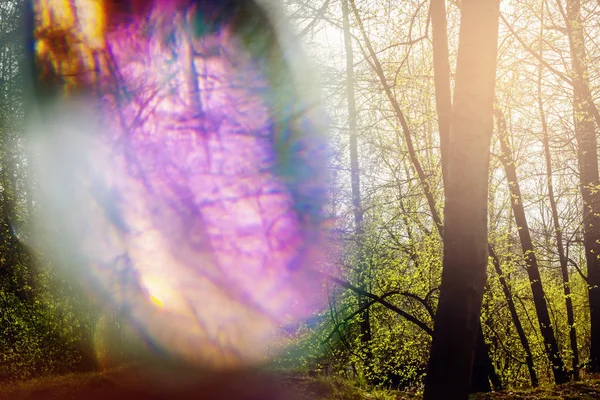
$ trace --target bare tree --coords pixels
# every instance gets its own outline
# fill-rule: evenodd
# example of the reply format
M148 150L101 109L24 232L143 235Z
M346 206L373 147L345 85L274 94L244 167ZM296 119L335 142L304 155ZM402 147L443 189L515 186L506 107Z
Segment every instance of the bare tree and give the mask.
M558 253L561 271L567 316L571 354L573 376L575 380L579 380L579 353L577 343L577 335L575 326L573 306L571 295L571 288L569 280L568 266L568 262L565 255L562 229L560 224L556 198L554 193L552 161L549 140L548 126L543 102L542 89L542 80L544 67L542 62L539 63L537 81L538 91L537 95L542 131L542 141L544 149L544 155L546 167L546 175L548 195L556 241L556 245ZM540 59L543 60L544 12L544 4L542 1L540 32Z
M598 115L598 111L590 95L589 78L585 45L585 37L581 15L581 5L579 0L567 0L565 19L571 55L575 136L577 142L580 179L580 187L583 204L583 223L584 243L588 273L588 280L591 326L590 368L594 372L600 372L600 260L598 256L600 252L600 190L600 177L598 169L598 157L595 119Z
M551 363L555 381L559 384L567 382L568 378L554 333L546 301L546 296L542 285L536 253L533 244L522 200L520 187L515 165L509 144L505 118L500 110L496 110L496 114L501 151L501 160L504 167L511 196L511 204L526 265L526 269L532 290L536 312L546 351Z
M348 112L349 144L351 177L352 203L354 217L355 231L358 250L358 282L361 289L366 290L368 265L365 261L362 244L364 229L363 225L364 221L361 199L360 182L360 174L358 158L357 129L356 116L357 116L354 92L354 66L352 40L350 30L348 0L342 0L343 26L346 57L346 81ZM360 315L360 337L368 379L372 378L370 371L372 359L372 353L370 347L371 333L369 307L364 307L368 300L359 293L358 298L358 307L363 310Z

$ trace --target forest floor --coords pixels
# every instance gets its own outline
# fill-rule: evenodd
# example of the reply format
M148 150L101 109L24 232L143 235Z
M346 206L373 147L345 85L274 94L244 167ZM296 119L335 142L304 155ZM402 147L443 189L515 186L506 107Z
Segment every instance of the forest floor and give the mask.
M292 373L273 375L262 374L234 373L226 375L218 375L205 374L199 380L197 372L193 376L185 372L169 374L128 369L117 369L101 373L73 374L35 379L24 382L0 385L0 400L77 400L128 399L163 400L161 399L262 400L411 400L421 399L420 395L389 390L364 391L341 379L314 377ZM525 390L514 390L472 395L470 400L498 400L519 399L538 400L581 399L585 400L600 399L600 376L562 385Z
M588 376L578 382L571 382L563 385L543 386L535 389L513 390L508 390L500 392L488 393L480 393L473 396L473 399L480 400L543 400L574 400L578 399L585 400L595 400L600 399L600 376Z

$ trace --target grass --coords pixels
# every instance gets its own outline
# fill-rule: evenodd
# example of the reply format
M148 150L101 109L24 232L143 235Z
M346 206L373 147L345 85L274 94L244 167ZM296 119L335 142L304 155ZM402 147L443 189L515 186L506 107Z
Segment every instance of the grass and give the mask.
M501 392L485 394L482 393L472 396L473 400L539 400L573 400L577 399L584 400L593 400L600 399L600 376L589 376L578 382L572 382L560 385L551 385L539 387L534 389L520 390L509 390Z
M360 389L347 380L334 377L311 376L297 373L285 373L269 374L253 372L233 372L225 374L217 374L205 372L145 370L141 368L125 367L100 373L73 374L35 379L24 382L0 385L0 400L74 400L137 399L160 400L165 399L262 400L387 400L412 399L416 397L392 391L379 390L368 392Z

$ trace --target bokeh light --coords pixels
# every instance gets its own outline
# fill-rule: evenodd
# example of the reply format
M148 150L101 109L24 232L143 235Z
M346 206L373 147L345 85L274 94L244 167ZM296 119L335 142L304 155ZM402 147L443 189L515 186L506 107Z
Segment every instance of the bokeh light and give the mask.
M269 18L250 2L39 0L34 2L36 32L36 63L39 87L40 120L32 124L42 212L38 224L51 228L56 234L39 240L73 267L73 274L84 274L90 291L107 300L107 307L123 310L136 330L152 344L188 362L216 367L236 366L264 361L284 322L301 321L321 305L322 287L311 271L323 263L327 248L324 216L326 148L323 136L324 117L306 87L298 87L297 49L266 23Z

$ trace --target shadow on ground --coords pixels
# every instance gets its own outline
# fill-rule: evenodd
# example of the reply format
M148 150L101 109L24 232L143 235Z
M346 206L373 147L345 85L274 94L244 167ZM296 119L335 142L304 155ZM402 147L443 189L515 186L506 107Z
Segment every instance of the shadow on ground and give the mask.
M107 399L182 400L192 399L229 400L414 400L422 398L414 394L385 390L367 392L359 389L347 381L334 378L314 377L293 373L272 373L239 371L218 374L204 371L194 371L179 369L164 370L133 367L124 367L100 373L76 374L43 378L0 386L0 400L103 400ZM472 395L470 400L511 400L515 399L534 400L573 400L577 399L588 400L600 399L600 376L592 376L582 381L556 386L550 386L526 390L518 390Z

